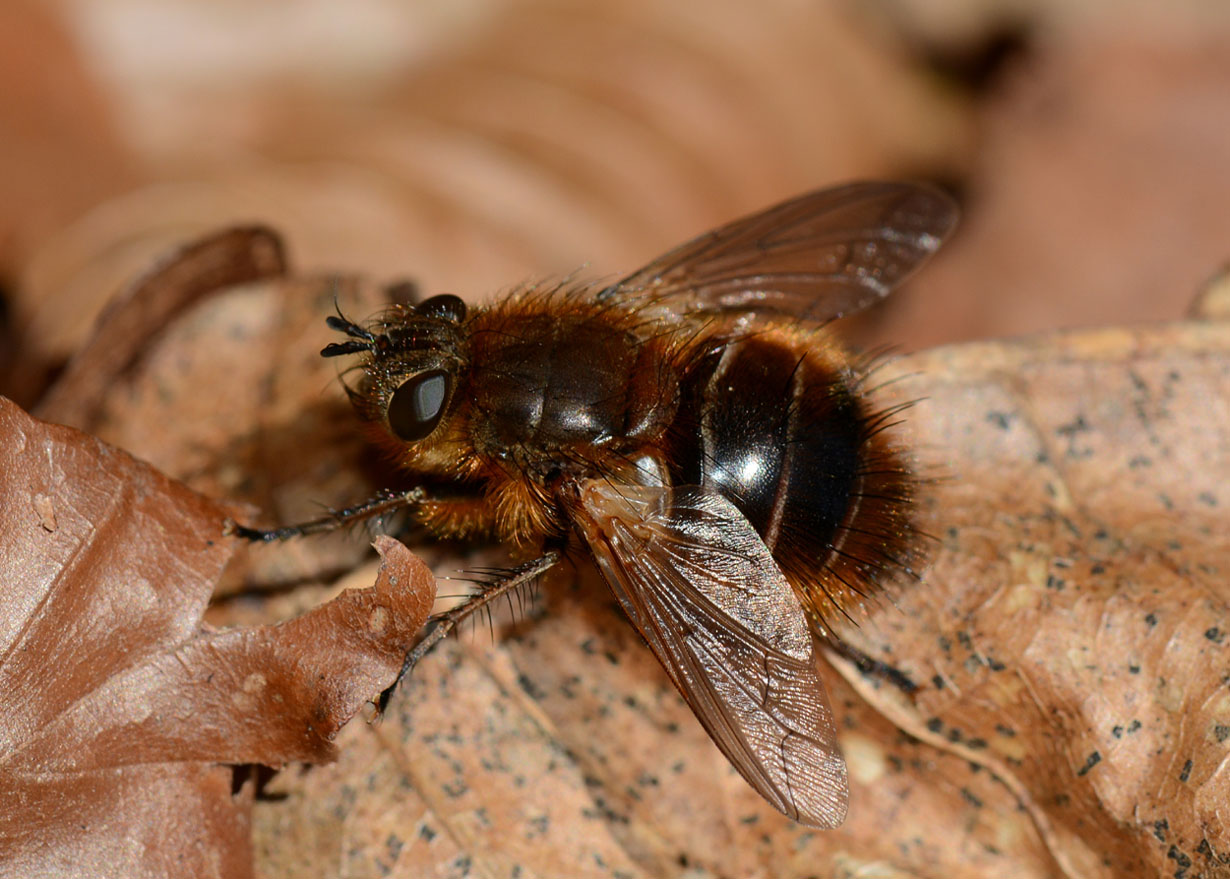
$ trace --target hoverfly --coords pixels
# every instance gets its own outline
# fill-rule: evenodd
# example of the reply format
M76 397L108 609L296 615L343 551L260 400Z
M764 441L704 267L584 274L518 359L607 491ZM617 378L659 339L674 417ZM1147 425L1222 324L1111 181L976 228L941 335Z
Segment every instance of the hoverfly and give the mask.
M940 191L909 184L857 183L803 195L700 236L611 285L565 283L524 287L478 309L447 293L395 308L362 327L339 314L327 322L348 339L325 347L323 357L358 355L361 378L347 390L377 443L423 484L298 526L262 531L230 524L231 532L255 540L275 540L323 530L400 507L441 538L486 534L542 553L437 618L436 630L407 658L407 668L469 612L549 569L567 552L586 549L624 610L717 746L750 784L777 809L797 822L828 829L844 821L848 798L846 769L817 665L816 642L833 637L825 619L854 608L892 573L909 567L916 537L910 522L913 480L905 457L883 430L894 410L878 411L863 385L864 373L823 324L881 300L939 247L956 223L956 205Z

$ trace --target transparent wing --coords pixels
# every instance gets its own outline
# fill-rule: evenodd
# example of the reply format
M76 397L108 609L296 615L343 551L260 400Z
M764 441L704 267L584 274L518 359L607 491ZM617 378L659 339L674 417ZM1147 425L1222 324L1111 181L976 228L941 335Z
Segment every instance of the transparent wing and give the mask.
M673 489L611 485L595 480L581 485L575 519L610 587L710 736L743 777L781 812L800 823L831 829L844 821L848 799L847 775L823 685L816 671L812 638L799 601L754 529L728 500L693 486Z
M662 315L691 315L730 312L759 312L822 320L855 312L883 298L934 253L957 224L958 210L952 199L938 189L905 183L856 183L806 194L720 227L675 249L597 294L600 299L620 298Z

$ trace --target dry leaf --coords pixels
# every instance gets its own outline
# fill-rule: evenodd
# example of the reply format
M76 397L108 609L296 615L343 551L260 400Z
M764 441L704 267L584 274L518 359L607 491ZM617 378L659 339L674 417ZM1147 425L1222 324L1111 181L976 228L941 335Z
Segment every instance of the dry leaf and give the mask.
M1216 576L1227 526L1218 487L1230 465L1230 418L1222 394L1230 351L1226 324L1207 322L962 346L901 359L884 374L902 398L926 398L906 419L912 445L935 484L927 499L927 529L940 539L924 581L874 613L847 639L906 672L921 688L911 697L842 665L827 677L853 779L850 819L827 835L794 826L766 806L722 760L599 583L564 570L544 591L544 616L490 647L451 643L421 665L382 726L347 730L342 763L303 775L282 774L270 786L287 799L257 805L254 814L259 861L270 875L463 873L478 866L492 874L809 876L888 867L912 875L1112 876L1167 867L1212 868L1230 847L1224 823L1226 727L1225 594ZM323 376L309 368L320 344L313 338L291 363L244 338L232 356L252 386L279 390L250 404L203 372L226 332L200 332L201 326L239 326L253 314L281 352L306 319L280 307L287 290L317 290L299 307L326 309L318 288L289 279L204 299L153 339L100 423L139 442L158 405L222 413L208 433L259 436L274 406L287 443L311 462L297 491L310 492L308 475L331 459L327 439L293 413L318 406ZM42 489L31 502L31 528L58 534L65 522Z
M920 687L911 697L834 659L839 672L826 675L852 777L851 817L839 831L820 833L792 825L765 805L725 764L597 579L564 571L543 590L542 614L489 643L485 635L447 645L420 665L383 727L352 730L343 763L305 779L278 778L286 802L258 806L254 816L266 871L274 875L487 875L806 876L821 875L1030 876L1214 875L1226 862L1230 705L1227 594L1221 577L1229 525L1220 488L1230 470L1230 405L1222 398L1230 362L1230 329L1219 323L1193 323L960 346L903 358L885 376L906 375L895 393L924 399L907 418L913 447L937 481L927 500L927 528L939 538L923 581L874 613L847 639L906 672Z
M50 420L92 432L106 403L106 394L133 368L138 357L149 349L152 340L177 315L218 290L284 274L286 266L282 243L272 231L258 227L228 229L191 244L168 256L109 303L100 316L87 343L77 351L50 391L39 400L39 415ZM39 363L38 351L26 350L22 356L35 363Z
M907 591L897 611L877 614L878 656L904 668L925 686L909 704L877 700L875 704L906 730L990 769L1017 794L1067 876L1210 875L1230 863L1230 660L1227 565L1230 456L1230 407L1225 394L1230 366L1230 328L1224 323L1193 323L1053 336L1017 343L979 344L930 352L907 361L928 401L910 421L920 447L949 453L950 479L937 487L928 524L943 543L923 589Z
M138 179L121 136L110 117L109 101L98 75L81 56L71 24L65 21L61 10L30 0L10 0L0 7L0 77L6 85L0 92L0 190L5 194L0 209L0 277L11 278L47 236L75 217L78 212L133 185Z
M1230 57L1224 25L1171 40L1128 16L1122 27L1050 33L1007 68L980 111L985 141L967 180L967 208L961 231L930 268L884 315L882 338L920 348L952 340L982 339L1058 328L1166 320L1179 315L1198 285L1230 256L1224 206L1230 202L1230 128L1221 107L1230 86Z
M428 570L397 542L386 538L378 544L386 563L373 589L349 591L321 609L277 626L216 631L199 621L234 543L220 535L225 510L125 454L75 430L36 421L7 401L0 401L0 495L6 515L0 522L0 580L5 584L0 609L0 798L7 804L0 816L0 872L11 876L62 875L67 872L133 876L250 876L249 789L233 792L230 764L328 761L336 755L332 738L362 705L396 677L406 650L430 609L435 583Z
M334 335L323 321L337 306L364 315L388 305L386 292L342 278L286 279L282 240L268 229L237 227L172 249L107 306L87 340L35 409L39 416L79 427L146 460L204 494L254 504L245 515L285 520L317 515L321 504L341 505L374 491L361 460L369 453L350 423L351 409L338 382L336 365L320 359L318 352ZM330 539L289 545L253 555L243 550L227 570L223 592L254 582L267 586L318 578L354 567L369 550L365 543L343 534ZM314 453L329 448L327 458Z
M301 265L312 271L362 270L380 277L412 274L428 288L477 297L546 273L568 273L588 262L597 274L617 272L729 217L831 180L949 168L970 137L968 109L910 60L898 44L839 9L778 1L753 7L735 0L707 4L496 2L469 11L466 42L448 37L419 56L399 52L371 79L355 82L354 71L377 56L361 48L329 78L328 56L284 43L297 27L320 22L320 10L295 1L251 16L188 0L159 18L159 39L142 38L144 4L121 3L65 13L90 35L88 62L130 74L112 81L128 137L147 164L152 181L111 200L51 236L18 273L15 294L21 332L62 358L78 348L94 316L117 287L173 242L236 223L267 222L286 234ZM381 41L435 33L430 23L417 28L406 5L377 0L388 12L352 22L399 21L406 30L373 34ZM257 57L197 66L185 76L184 59L215 46ZM455 3L422 6L424 17L457 17ZM299 66L263 77L273 59L292 60ZM201 40L201 28L217 33L217 40Z
M568 571L544 589L543 616L490 645L482 632L427 659L383 726L345 728L340 762L270 782L287 800L256 804L257 860L267 875L926 875L931 876L1216 875L1226 851L1222 632L1226 631L1223 565L1226 353L1221 325L1193 324L944 349L901 361L903 396L929 398L908 414L919 455L940 478L927 508L938 543L926 579L847 637L906 670L923 688L911 699L842 665L827 677L855 787L849 823L833 835L800 830L767 810L723 762L594 578L578 591ZM134 191L53 238L22 271L17 310L51 362L79 348L92 314L154 246L189 229L255 217L278 220L311 266L418 274L429 290L475 295L591 259L597 273L621 270L711 223L838 175L924 171L960 153L969 107L936 95L889 40L876 40L828 8L672 7L514 3L485 6L488 18L354 103L218 65L219 80L166 77L149 64L124 84L129 140L153 158L164 185ZM965 237L923 278L912 306L887 312L882 337L907 343L1078 320L1072 303L1125 311L1125 295L1156 316L1216 264L1223 128L1214 107L1224 66L1211 37L1204 52L1085 38L1073 26L989 103L988 148L969 175L974 202ZM96 409L96 429L212 494L255 501L268 521L288 521L355 498L381 483L319 350L332 286L309 278L231 288L197 302L143 343ZM323 550L315 542L245 551L233 578L283 583L345 571L365 548L343 538ZM54 494L39 490L29 500L31 529L53 537L69 526ZM361 318L380 306L378 289L343 283L343 304ZM216 608L219 620L280 606L274 598Z

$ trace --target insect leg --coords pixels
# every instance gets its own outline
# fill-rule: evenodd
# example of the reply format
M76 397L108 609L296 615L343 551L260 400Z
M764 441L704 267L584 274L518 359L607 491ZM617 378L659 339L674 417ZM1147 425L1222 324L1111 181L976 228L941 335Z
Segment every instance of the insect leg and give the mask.
M424 490L418 487L402 492L385 492L353 506L333 511L322 517L298 524L265 530L241 525L230 519L224 521L223 531L225 535L238 537L255 542L268 542L281 541L311 534L330 532L349 524L399 509L420 504L426 497Z
M383 711L393 691L404 676L438 643L446 637L463 621L472 614L486 607L499 598L531 582L559 562L561 555L560 551L552 550L533 560L513 568L508 575L497 580L481 584L480 590L467 598L460 604L429 619L428 624L430 631L412 650L406 657L401 670L393 684L380 695L377 706Z
M855 647L833 636L822 637L822 642L836 654L850 661L863 675L882 679L908 694L915 692L918 687L907 674L894 666L874 658Z

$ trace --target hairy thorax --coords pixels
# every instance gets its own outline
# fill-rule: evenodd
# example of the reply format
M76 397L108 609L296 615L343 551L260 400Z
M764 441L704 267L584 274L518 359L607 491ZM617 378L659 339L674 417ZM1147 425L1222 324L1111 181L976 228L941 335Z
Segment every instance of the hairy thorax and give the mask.
M673 419L678 403L678 383L668 350L654 340L640 339L627 324L627 318L591 304L575 303L566 311L518 312L514 318L496 309L475 320L469 339L472 370L468 392L472 407L470 429L475 450L482 456L545 486L561 476L600 475L623 467L633 459L638 448L658 440Z

